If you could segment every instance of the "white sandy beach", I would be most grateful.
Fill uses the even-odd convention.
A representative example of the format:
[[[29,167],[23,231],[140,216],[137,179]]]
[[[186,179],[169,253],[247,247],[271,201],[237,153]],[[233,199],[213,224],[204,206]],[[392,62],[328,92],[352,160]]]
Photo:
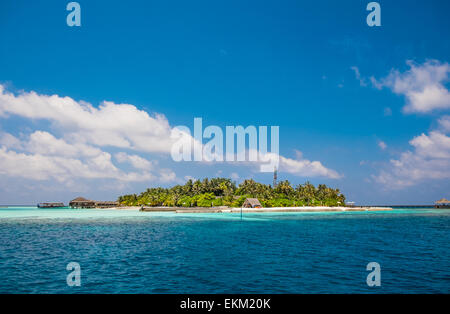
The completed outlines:
[[[357,207],[329,207],[322,206],[318,207],[285,207],[263,208],[243,208],[242,211],[245,212],[335,212],[356,211],[381,211],[392,210],[392,208],[386,207],[363,207],[365,208]],[[242,208],[232,208],[229,212],[240,212]]]
[[[143,211],[150,212],[164,212],[173,211],[179,213],[238,213],[242,212],[251,213],[278,212],[353,212],[376,211],[388,211],[393,209],[389,207],[332,207],[320,206],[316,207],[308,206],[304,207],[285,207],[263,208],[226,208],[222,207],[212,208],[196,208],[194,207],[190,208],[168,207],[144,207]],[[139,210],[141,207],[121,207],[115,209],[122,210]]]

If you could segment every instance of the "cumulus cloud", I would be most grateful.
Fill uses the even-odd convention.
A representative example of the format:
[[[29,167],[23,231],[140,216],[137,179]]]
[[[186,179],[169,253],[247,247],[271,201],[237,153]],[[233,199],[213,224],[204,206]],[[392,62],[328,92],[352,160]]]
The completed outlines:
[[[164,115],[158,114],[151,116],[146,112],[138,109],[134,106],[129,104],[117,104],[107,101],[102,102],[97,109],[90,104],[82,101],[78,102],[69,97],[61,97],[57,95],[41,95],[34,92],[23,92],[17,95],[7,92],[0,84],[0,116],[15,115],[36,120],[48,120],[64,131],[65,135],[77,141],[100,146],[110,146],[131,149],[148,152],[169,152],[173,141],[170,136],[171,129],[167,120]]]
[[[338,179],[343,177],[334,170],[330,169],[326,167],[319,161],[311,161],[307,159],[302,158],[297,159],[293,159],[280,156],[280,161],[279,170],[298,176],[307,177],[325,177],[333,179]]]
[[[123,163],[130,163],[133,167],[137,169],[148,170],[152,169],[155,163],[148,160],[137,155],[130,155],[124,152],[120,152],[116,154],[115,153],[115,157],[118,162]]]
[[[295,149],[295,159],[282,156],[271,152],[263,153],[256,150],[246,150],[246,155],[248,156],[253,153],[258,156],[258,160],[253,162],[246,161],[240,162],[233,162],[238,165],[242,165],[257,166],[260,171],[263,165],[268,171],[264,172],[272,172],[276,167],[278,171],[292,174],[301,177],[324,177],[332,179],[339,179],[344,176],[332,169],[326,167],[319,161],[312,161],[304,158],[303,153]],[[232,160],[233,158],[229,156],[236,156],[236,154],[227,156]]]
[[[71,180],[75,178],[116,178],[120,176],[120,172],[111,162],[111,156],[107,153],[103,153],[84,162],[78,159],[56,156],[48,156],[40,154],[29,154],[12,151],[3,146],[0,149],[0,174],[4,175],[24,178],[38,180],[46,180],[51,179],[60,182]]]
[[[163,182],[164,183],[173,182],[177,181],[176,182],[180,183],[181,182],[179,179],[178,180],[176,175],[172,170],[168,169],[161,169],[159,173],[159,181]]]
[[[8,133],[2,133],[0,137],[0,175],[36,180],[53,180],[71,186],[76,179],[111,179],[123,182],[141,182],[151,180],[163,182],[176,181],[176,176],[173,172],[168,176],[168,169],[163,169],[159,171],[151,172],[153,163],[141,157],[124,153],[117,153],[116,157],[122,162],[128,162],[140,172],[126,172],[116,167],[111,160],[111,155],[98,148],[79,143],[68,143],[64,140],[55,138],[52,134],[42,131],[34,131],[27,139],[21,140]]]
[[[336,171],[332,169],[326,167],[319,161],[311,161],[303,157],[303,153],[295,149],[296,159],[289,158],[271,153],[266,153],[262,157],[260,153],[260,159],[266,162],[270,161],[270,163],[274,164],[276,163],[272,162],[278,159],[278,171],[283,172],[289,173],[297,176],[304,177],[324,177],[332,179],[339,179],[344,177]]]
[[[68,144],[65,140],[56,138],[51,134],[47,132],[43,131],[36,131],[31,134],[28,141],[24,143],[22,143],[22,147],[28,151],[28,152],[37,153],[48,155],[52,155],[69,157],[84,156],[89,156],[94,157],[99,155],[103,152],[100,149],[83,143],[74,143]]]
[[[48,150],[41,146],[41,151],[31,152],[36,148],[34,135],[41,134],[36,132],[31,135],[29,140],[21,142],[22,151],[17,151],[11,150],[5,145],[0,146],[0,174],[4,176],[16,177],[41,181],[44,180],[52,180],[70,185],[74,180],[81,179],[112,179],[125,182],[140,182],[150,180],[158,180],[159,176],[146,171],[140,172],[125,172],[119,169],[113,164],[109,153],[97,149],[97,154],[86,154],[76,155],[77,147],[69,145],[63,141],[55,138],[47,133],[43,132],[53,142],[48,142],[51,148]],[[68,148],[68,152],[57,154],[59,148]]]
[[[389,164],[376,175],[371,176],[374,180],[390,188],[402,188],[415,185],[428,180],[450,179],[450,137],[446,134],[450,133],[450,116],[442,116],[438,121],[438,127],[427,134],[424,133],[410,140],[411,149],[403,152],[397,159],[390,160]],[[412,61],[407,61],[409,69],[403,72],[393,68],[386,77],[378,79],[371,76],[370,81],[374,87],[379,89],[388,88],[396,94],[404,96],[407,102],[402,110],[406,113],[428,113],[438,110],[450,109],[450,93],[446,85],[449,81],[450,65],[446,62],[441,62],[437,60],[430,60],[418,65]],[[387,147],[384,142],[378,141],[378,145],[382,150]]]
[[[432,131],[429,135],[423,134],[414,138],[410,142],[410,144],[415,147],[416,153],[421,156],[432,159],[435,158],[450,159],[450,137],[446,135],[436,131]]]
[[[427,113],[438,109],[450,109],[450,93],[445,84],[449,81],[450,65],[436,60],[431,60],[419,65],[416,64],[412,61],[406,61],[410,69],[404,72],[394,69],[390,72],[388,76],[380,79],[370,78],[373,86],[379,89],[386,87],[390,89],[395,93],[399,95],[403,95],[407,101],[406,106],[402,109],[407,113]]]
[[[45,120],[63,136],[58,138],[46,131],[38,130],[21,139],[3,131],[0,135],[2,175],[38,180],[55,180],[69,184],[75,179],[112,179],[123,182],[139,182],[151,180],[163,182],[176,181],[176,174],[168,169],[156,170],[152,168],[155,163],[135,154],[120,152],[115,154],[116,162],[121,163],[127,162],[140,172],[127,172],[117,168],[112,161],[110,153],[103,151],[108,147],[131,150],[147,153],[169,153],[173,140],[172,131],[166,118],[159,114],[151,115],[128,104],[117,104],[105,101],[97,108],[83,101],[78,102],[69,97],[41,95],[34,92],[22,92],[16,95],[5,90],[4,86],[0,85],[0,117],[7,118],[14,115],[33,120]]]
[[[0,145],[6,146],[6,147],[18,149],[22,149],[22,143],[19,139],[12,135],[8,133],[4,132],[0,132]]]
[[[450,116],[447,115],[442,117],[438,120],[439,126],[444,132],[450,132]]]
[[[432,179],[450,179],[450,137],[438,131],[433,131],[428,134],[422,134],[412,139],[409,143],[414,149],[402,153],[398,159],[391,160],[389,166],[378,174],[372,177],[378,182],[392,188],[402,188],[418,184],[420,182]]]
[[[36,180],[55,180],[68,184],[77,179],[113,179],[119,182],[130,182],[157,181],[165,183],[180,181],[171,169],[154,166],[158,163],[154,160],[149,160],[139,155],[153,153],[170,155],[174,142],[190,145],[194,151],[204,151],[209,146],[198,143],[188,132],[184,132],[177,128],[172,128],[164,115],[160,114],[151,115],[129,104],[117,104],[106,100],[97,107],[83,101],[76,101],[72,98],[55,95],[43,95],[32,91],[13,94],[0,85],[0,117],[5,120],[11,116],[17,116],[35,121],[44,121],[51,131],[34,130],[29,134],[22,134],[18,137],[8,133],[0,133],[0,163],[1,167],[0,174]],[[303,158],[291,159],[280,156],[280,170],[300,176],[311,177],[320,176],[339,179],[340,175],[335,171],[327,168],[318,161],[311,161]],[[118,167],[122,164],[128,164],[134,169],[130,173]],[[217,160],[212,152],[203,155],[208,160]]]

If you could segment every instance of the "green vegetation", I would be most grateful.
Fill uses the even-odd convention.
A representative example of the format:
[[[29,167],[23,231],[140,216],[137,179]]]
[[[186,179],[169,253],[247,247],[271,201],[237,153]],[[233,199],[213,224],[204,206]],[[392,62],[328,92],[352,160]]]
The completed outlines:
[[[223,178],[217,178],[209,179],[207,178],[202,181],[198,180],[194,182],[190,180],[184,185],[177,185],[171,188],[150,188],[138,195],[134,194],[121,196],[118,198],[118,202],[126,206],[138,206],[142,205],[149,206],[210,207],[221,206],[240,207],[247,197],[258,198],[261,204],[265,207],[321,206],[341,206],[345,205],[345,196],[337,189],[333,189],[321,184],[316,187],[308,182],[302,185],[297,185],[294,189],[288,181],[282,181],[274,189],[270,186],[250,180],[246,180],[237,187],[235,183],[229,179]]]

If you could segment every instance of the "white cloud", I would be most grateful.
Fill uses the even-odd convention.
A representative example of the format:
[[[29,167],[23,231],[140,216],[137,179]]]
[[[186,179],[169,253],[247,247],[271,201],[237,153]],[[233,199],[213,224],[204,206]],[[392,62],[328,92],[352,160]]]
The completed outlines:
[[[374,180],[391,188],[403,188],[409,186],[415,185],[423,181],[433,179],[450,179],[450,137],[437,131],[432,131],[429,135],[423,134],[414,138],[409,143],[415,148],[401,154],[399,159],[395,159],[391,160],[389,166],[385,169],[381,171],[379,175],[373,176]]]
[[[172,142],[176,140],[166,118],[158,113],[152,116],[130,104],[117,104],[105,101],[97,108],[83,101],[78,102],[69,97],[41,95],[34,92],[22,92],[16,95],[5,91],[4,86],[0,85],[0,117],[5,118],[14,115],[34,120],[48,120],[50,126],[63,135],[59,139],[49,132],[36,130],[23,140],[8,133],[0,133],[2,174],[38,180],[55,180],[68,183],[78,178],[89,179],[107,178],[123,182],[135,182],[151,180],[168,182],[176,180],[176,175],[169,169],[153,171],[153,162],[134,154],[118,153],[114,156],[118,162],[127,162],[140,172],[124,172],[113,164],[110,154],[101,148],[108,147],[116,147],[143,152],[169,153]]]
[[[367,86],[367,84],[364,78],[362,78],[358,67],[354,66],[353,66],[349,69],[353,70],[353,71],[355,74],[356,79],[360,82],[360,86]]]
[[[128,162],[141,171],[139,173],[133,172],[128,173],[116,167],[112,162],[110,154],[98,148],[79,143],[68,143],[62,139],[58,139],[48,132],[36,131],[24,140],[20,140],[8,133],[3,133],[0,139],[1,150],[0,155],[1,175],[37,180],[55,180],[60,183],[71,184],[77,179],[112,179],[124,182],[139,182],[158,179],[158,175],[150,172],[153,163],[137,155],[117,154]],[[166,182],[175,175],[168,177],[166,169],[160,177]]]
[[[158,176],[159,181],[164,183],[175,182],[175,181],[179,183],[181,182],[181,181],[177,179],[176,175],[172,170],[168,169],[161,169],[161,170],[159,173],[159,178]]]
[[[5,147],[1,147],[0,150],[0,174],[5,175],[40,180],[45,180],[52,179],[61,182],[67,181],[76,178],[116,178],[119,174],[119,170],[112,164],[108,153],[103,153],[95,157],[84,162],[78,159],[55,156],[47,156],[39,154],[33,154],[19,153],[9,150]]]
[[[437,131],[433,131],[428,135],[422,134],[412,139],[409,143],[414,146],[417,154],[426,158],[441,158],[450,159],[450,137],[444,134]]]
[[[186,182],[190,180],[194,181],[198,180],[197,179],[191,176],[184,176],[184,179]]]
[[[23,144],[24,148],[29,152],[42,154],[47,155],[51,155],[71,157],[82,156],[99,156],[102,152],[101,150],[95,147],[81,143],[76,143],[68,144],[65,140],[56,138],[51,134],[47,132],[43,131],[36,131],[30,135],[29,141]]]
[[[400,154],[399,158],[390,160],[389,164],[376,175],[372,176],[374,180],[390,188],[402,188],[415,185],[428,180],[450,179],[450,138],[447,134],[450,130],[450,116],[443,116],[438,122],[438,128],[426,134],[422,134],[413,138],[408,142],[413,148]],[[379,89],[387,87],[397,94],[406,97],[406,103],[402,110],[407,113],[429,113],[436,110],[450,109],[450,93],[446,86],[449,80],[450,64],[434,60],[429,60],[420,65],[410,61],[406,61],[409,68],[405,73],[395,69],[391,70],[388,76],[380,79],[370,78],[373,86]],[[378,144],[382,150],[387,147],[384,142],[379,140]],[[392,114],[390,109],[388,115]]]
[[[17,138],[9,133],[1,132],[0,135],[0,145],[2,145],[11,148],[18,149],[22,149],[22,142]]]
[[[4,146],[0,148],[0,175],[16,177],[41,181],[46,180],[51,180],[70,185],[74,180],[81,179],[112,179],[125,182],[141,182],[156,179],[158,177],[148,172],[132,172],[126,173],[116,167],[111,161],[111,154],[103,152],[97,156],[83,160],[69,157],[53,156],[34,154],[20,153],[9,150]]]
[[[446,115],[447,116],[444,116],[438,120],[439,126],[444,132],[450,132],[450,116]]]
[[[99,146],[108,146],[125,148],[148,152],[169,152],[173,141],[170,136],[172,131],[165,116],[158,114],[151,116],[146,112],[128,104],[117,104],[107,101],[102,102],[98,109],[83,101],[78,102],[69,97],[40,95],[34,92],[25,92],[15,95],[5,91],[4,86],[0,85],[0,116],[15,115],[31,119],[41,119],[48,120],[61,129],[64,133],[65,137],[70,138],[78,142],[82,142]]]
[[[298,176],[307,177],[325,177],[333,179],[338,179],[343,177],[334,170],[325,167],[321,162],[317,161],[312,161],[305,159],[301,158],[293,159],[280,156],[280,161],[279,170],[285,172]]]
[[[378,141],[377,143],[380,148],[380,149],[385,150],[387,148],[387,144],[383,141],[379,140]]]
[[[410,69],[402,73],[399,70],[393,69],[388,76],[379,80],[371,76],[371,81],[374,87],[380,89],[384,87],[390,88],[395,93],[404,96],[407,100],[406,106],[402,109],[408,113],[427,113],[434,110],[450,108],[450,93],[444,84],[449,81],[450,65],[447,63],[442,63],[436,60],[431,60],[417,66],[413,61],[406,61]]]
[[[134,168],[144,170],[149,170],[153,168],[154,167],[154,163],[148,160],[137,155],[130,155],[124,152],[120,152],[116,154],[115,153],[115,157],[118,162],[123,163],[127,162],[131,164]]]
[[[265,165],[271,172],[276,166],[278,171],[288,173],[302,177],[325,177],[333,179],[341,179],[343,176],[334,170],[326,167],[319,161],[311,161],[303,157],[303,153],[295,149],[296,159],[289,158],[273,153],[259,153],[255,150],[247,151],[246,154],[251,154],[252,152],[258,155],[258,161],[254,161],[234,162],[234,164],[239,165],[257,166],[259,171],[261,165]]]
[[[37,180],[56,180],[68,183],[77,178],[91,179],[102,178],[114,179],[118,182],[135,182],[154,180],[162,182],[178,182],[176,174],[170,169],[155,169],[156,162],[142,157],[137,153],[157,153],[170,154],[173,143],[180,138],[193,146],[195,150],[204,148],[189,135],[171,127],[163,114],[152,115],[129,104],[117,104],[104,100],[97,109],[89,103],[55,95],[42,95],[35,92],[22,92],[14,94],[5,90],[4,86],[0,84],[0,115],[4,120],[13,115],[32,120],[44,120],[58,137],[48,131],[34,130],[28,135],[21,134],[19,138],[7,133],[0,133],[2,174]],[[318,161],[309,161],[298,154],[297,159],[291,159],[280,156],[280,170],[300,176],[309,177],[321,176],[331,178],[342,177],[335,171],[327,168]],[[121,150],[113,155],[117,163],[129,163],[138,172],[126,172],[114,164],[110,154],[107,150]]]
[[[233,180],[238,180],[240,177],[238,173],[234,172],[232,174],[231,172],[230,178]]]
[[[302,151],[296,149],[295,151],[294,149],[295,155],[297,160],[302,159],[303,159],[303,152],[300,152]]]

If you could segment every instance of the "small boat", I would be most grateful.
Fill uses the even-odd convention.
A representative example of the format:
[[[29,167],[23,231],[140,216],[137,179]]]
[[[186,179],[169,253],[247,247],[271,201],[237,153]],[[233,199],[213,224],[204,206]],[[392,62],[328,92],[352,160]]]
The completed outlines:
[[[58,208],[65,207],[63,203],[40,203],[36,205],[38,206],[36,207],[41,208]]]

